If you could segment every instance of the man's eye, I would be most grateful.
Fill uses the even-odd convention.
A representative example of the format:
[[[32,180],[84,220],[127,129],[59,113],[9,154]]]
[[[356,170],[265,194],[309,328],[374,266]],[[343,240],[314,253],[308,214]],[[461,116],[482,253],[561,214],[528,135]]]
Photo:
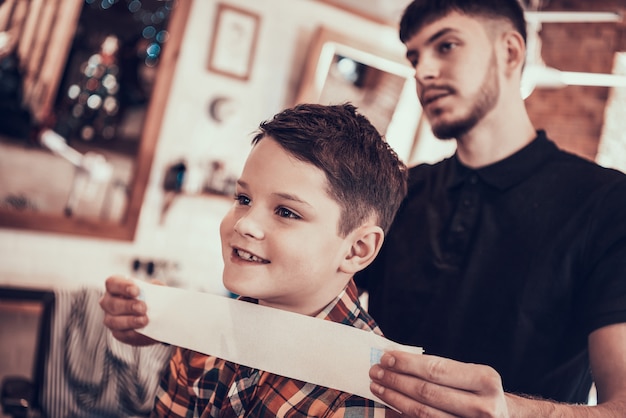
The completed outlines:
[[[248,205],[250,204],[250,200],[247,196],[239,194],[236,194],[234,198],[236,202],[240,205]]]
[[[416,53],[410,52],[412,53],[407,53],[406,57],[412,67],[414,68],[417,66],[418,62],[418,54]]]
[[[457,45],[456,43],[452,42],[444,42],[439,45],[439,51],[443,53],[446,53],[450,51],[456,47]]]
[[[300,216],[288,209],[283,207],[279,207],[281,208],[277,208],[276,213],[279,216],[284,218],[299,219],[300,219]]]

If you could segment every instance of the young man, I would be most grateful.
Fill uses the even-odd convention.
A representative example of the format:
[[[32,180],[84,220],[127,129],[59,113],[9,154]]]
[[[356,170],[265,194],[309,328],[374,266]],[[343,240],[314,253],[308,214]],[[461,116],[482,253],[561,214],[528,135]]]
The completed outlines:
[[[350,105],[327,106],[317,105],[300,105],[276,115],[272,120],[262,123],[236,187],[235,203],[223,220],[220,227],[224,264],[223,281],[226,288],[251,302],[345,324],[378,333],[377,325],[360,306],[353,275],[371,262],[377,254],[396,211],[406,193],[406,168],[372,125]],[[253,369],[178,347],[162,380],[153,415],[220,417],[384,416],[386,408],[381,404],[346,393]],[[105,324],[115,332],[115,336],[129,343],[137,325],[147,323],[144,314],[133,319],[133,305],[138,305],[140,314],[145,313],[145,304],[136,300],[137,288],[128,281],[114,276],[106,281],[107,291],[101,302],[105,315]]]
[[[414,67],[419,99],[437,137],[457,140],[457,154],[437,164],[413,167],[409,174],[409,192],[375,262],[356,277],[357,284],[369,291],[369,310],[388,338],[406,344],[423,346],[430,355],[414,356],[396,352],[385,355],[371,371],[373,393],[410,416],[571,417],[624,417],[626,403],[626,176],[561,151],[530,123],[520,92],[520,80],[525,57],[525,25],[523,12],[517,0],[415,0],[406,9],[400,25],[400,37],[406,46],[408,59]],[[586,402],[593,377],[598,390],[598,407],[573,405]]]

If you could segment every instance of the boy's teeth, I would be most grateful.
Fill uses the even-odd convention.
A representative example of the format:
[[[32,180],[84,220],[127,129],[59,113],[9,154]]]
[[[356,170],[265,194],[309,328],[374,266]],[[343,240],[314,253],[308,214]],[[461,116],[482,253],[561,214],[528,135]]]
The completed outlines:
[[[263,262],[263,260],[261,258],[257,257],[252,254],[242,250],[237,250],[237,253],[240,258],[250,261],[259,262]]]

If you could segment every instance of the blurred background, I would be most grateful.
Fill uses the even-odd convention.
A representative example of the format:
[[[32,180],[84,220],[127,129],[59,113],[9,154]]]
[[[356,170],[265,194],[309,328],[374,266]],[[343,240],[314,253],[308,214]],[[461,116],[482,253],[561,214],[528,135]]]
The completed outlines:
[[[261,121],[300,101],[336,102],[350,100],[369,116],[408,165],[439,159],[454,152],[454,145],[433,140],[416,99],[410,70],[405,63],[403,46],[397,38],[397,22],[407,0],[256,0],[3,0],[0,9],[0,284],[50,287],[101,286],[105,278],[114,273],[160,278],[170,284],[222,294],[218,224],[231,202],[232,186],[248,153],[251,135]],[[554,0],[525,2],[526,9],[536,14],[529,31],[530,61],[566,72],[626,74],[626,24],[621,17],[626,9],[622,0]],[[543,87],[536,79],[526,101],[533,122],[566,149],[605,165],[624,168],[626,121],[624,87],[564,85],[557,89],[553,80]],[[549,15],[544,12],[604,12],[601,20],[592,22],[590,13],[578,13],[577,18]]]

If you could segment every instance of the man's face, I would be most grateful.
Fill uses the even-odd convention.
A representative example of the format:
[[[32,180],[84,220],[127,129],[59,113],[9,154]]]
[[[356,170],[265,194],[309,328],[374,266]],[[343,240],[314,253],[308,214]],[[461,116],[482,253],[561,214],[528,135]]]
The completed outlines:
[[[418,97],[435,135],[440,138],[457,138],[468,132],[480,122],[496,105],[500,92],[497,62],[492,43],[484,26],[484,21],[472,17],[453,12],[445,17],[423,27],[419,32],[406,42],[407,57],[415,69]]]
[[[347,283],[346,276],[339,272],[339,266],[343,257],[350,251],[350,234],[344,238],[338,235],[338,224],[341,213],[341,206],[327,194],[328,182],[323,171],[309,163],[298,160],[289,154],[271,137],[265,137],[252,149],[237,184],[235,202],[221,223],[220,230],[224,263],[223,281],[226,288],[237,294],[258,299],[260,304],[310,315],[315,314],[335,298]]]

